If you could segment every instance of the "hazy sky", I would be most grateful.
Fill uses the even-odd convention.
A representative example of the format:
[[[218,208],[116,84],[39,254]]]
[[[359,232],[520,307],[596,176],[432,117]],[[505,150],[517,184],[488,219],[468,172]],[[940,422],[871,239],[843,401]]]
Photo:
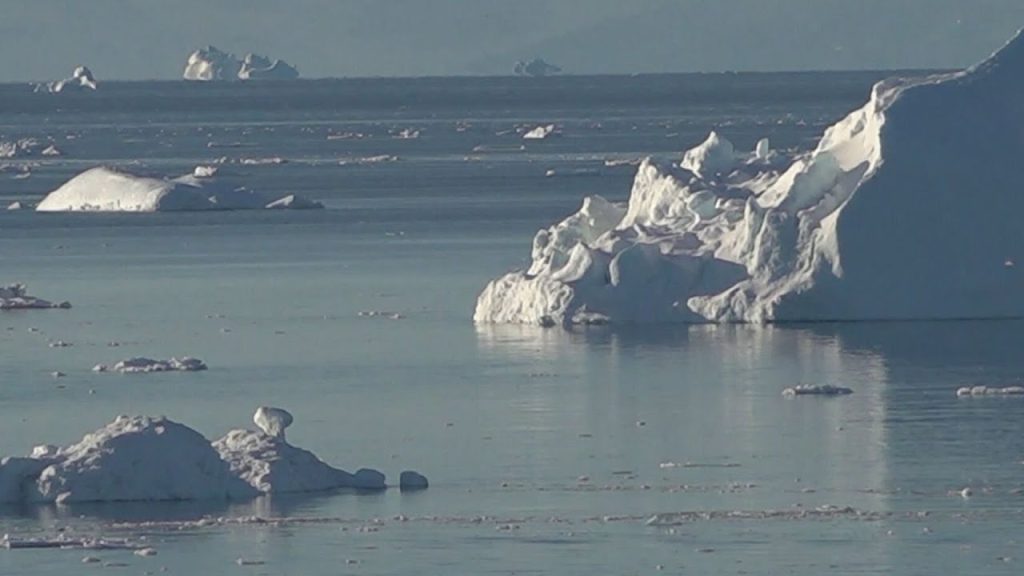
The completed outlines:
[[[188,52],[207,43],[240,54],[253,50],[297,65],[304,77],[345,76],[507,74],[515,60],[540,56],[574,73],[959,67],[975,62],[997,48],[1024,24],[1024,0],[0,0],[0,81],[45,80],[66,76],[77,63],[89,65],[100,79],[179,78]]]

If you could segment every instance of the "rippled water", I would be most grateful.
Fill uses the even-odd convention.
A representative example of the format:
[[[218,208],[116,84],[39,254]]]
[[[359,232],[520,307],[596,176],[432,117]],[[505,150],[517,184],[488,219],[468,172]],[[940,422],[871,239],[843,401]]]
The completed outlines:
[[[1024,481],[1023,398],[956,398],[955,388],[967,384],[1017,385],[1024,370],[1024,322],[967,322],[596,328],[565,331],[523,327],[474,327],[470,320],[475,296],[489,278],[527,261],[532,232],[572,211],[585,193],[625,199],[631,180],[630,168],[606,168],[603,160],[650,154],[670,159],[714,126],[746,148],[766,134],[779,146],[808,146],[825,125],[859,103],[878,74],[558,78],[549,83],[498,79],[314,82],[274,85],[195,86],[178,83],[113,84],[84,99],[54,99],[1,85],[0,139],[53,137],[66,156],[0,161],[32,172],[25,180],[0,172],[0,198],[34,199],[80,169],[100,162],[169,175],[226,155],[228,178],[261,190],[300,192],[329,205],[320,212],[123,215],[0,214],[0,282],[23,281],[39,296],[73,301],[72,310],[0,313],[0,454],[22,454],[37,443],[68,443],[122,413],[165,414],[212,437],[247,423],[256,404],[284,405],[297,417],[288,440],[343,468],[376,467],[395,480],[400,469],[419,469],[432,480],[427,492],[301,496],[232,504],[110,505],[5,509],[0,530],[13,536],[99,535],[153,545],[159,554],[143,559],[123,550],[0,550],[0,574],[65,574],[82,569],[86,554],[130,571],[204,574],[591,573],[882,574],[1018,574]],[[131,377],[90,372],[92,365],[135,355],[165,356],[198,355],[210,365],[209,372]],[[798,382],[840,384],[856,391],[843,398],[784,398],[779,391]],[[525,144],[508,129],[544,121],[563,125],[563,138]],[[396,162],[351,166],[337,161],[382,154],[399,156]],[[231,161],[274,156],[290,161],[280,166],[241,166]],[[420,128],[420,139],[396,140],[389,132]],[[364,132],[362,140],[327,140],[327,134]],[[373,310],[400,313],[400,320],[358,315]],[[74,345],[50,349],[55,338]]]

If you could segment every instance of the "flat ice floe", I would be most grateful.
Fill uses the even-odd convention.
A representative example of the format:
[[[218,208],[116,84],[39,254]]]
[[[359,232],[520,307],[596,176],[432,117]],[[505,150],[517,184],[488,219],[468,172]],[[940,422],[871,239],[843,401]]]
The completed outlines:
[[[823,320],[990,318],[1024,316],[1024,271],[1013,263],[1024,261],[1024,237],[1015,216],[1024,208],[1018,193],[1024,172],[1019,161],[1024,145],[1018,127],[1024,124],[1024,38],[1020,34],[986,61],[962,72],[880,82],[874,86],[868,103],[828,129],[813,151],[786,158],[762,140],[752,152],[739,152],[718,132],[684,155],[679,165],[660,165],[647,159],[639,166],[627,204],[615,204],[596,196],[586,198],[580,211],[534,236],[531,266],[489,282],[478,299],[473,320],[479,323],[559,324],[681,322],[759,322]]]
[[[0,503],[53,503],[248,499],[264,493],[309,492],[341,488],[382,489],[386,487],[384,475],[376,470],[362,469],[353,474],[329,466],[310,452],[287,443],[283,436],[271,436],[261,431],[233,430],[213,444],[192,428],[163,417],[119,416],[113,422],[87,435],[79,442],[62,448],[46,445],[36,447],[28,457],[8,457],[0,460]]]
[[[201,81],[234,80],[289,80],[298,78],[299,74],[297,69],[281,60],[273,60],[250,52],[241,61],[232,54],[220,50],[212,46],[208,46],[190,53],[183,75],[184,80]]]
[[[42,212],[86,211],[107,212],[145,212],[223,210],[278,208],[323,208],[320,204],[292,194],[277,198],[243,188],[232,188],[220,184],[212,177],[197,177],[191,174],[173,179],[162,179],[140,176],[104,167],[97,167],[82,172],[46,196],[35,209]]]
[[[0,285],[0,310],[29,309],[45,309],[54,308],[67,309],[71,307],[70,303],[66,301],[55,303],[29,295],[27,293],[25,285],[21,284],[11,284],[9,285]]]
[[[159,360],[142,357],[135,357],[120,361],[110,366],[99,364],[93,367],[93,372],[117,372],[125,374],[162,372],[177,371],[200,371],[207,370],[207,365],[200,359],[185,356],[180,359],[173,357],[168,360]]]

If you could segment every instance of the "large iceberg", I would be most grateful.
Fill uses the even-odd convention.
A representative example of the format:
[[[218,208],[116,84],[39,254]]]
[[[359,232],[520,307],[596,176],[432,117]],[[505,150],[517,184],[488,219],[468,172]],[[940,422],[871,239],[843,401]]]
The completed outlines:
[[[221,185],[211,178],[199,178],[189,175],[173,179],[161,179],[139,176],[105,167],[95,167],[79,174],[46,196],[35,209],[42,212],[87,211],[114,212],[139,212],[297,208],[323,208],[321,204],[292,195],[276,198],[242,188],[232,188]]]
[[[822,320],[991,318],[1024,316],[1024,269],[1024,237],[1016,217],[1024,208],[1019,189],[1024,179],[1024,130],[1024,36],[1019,34],[985,62],[961,72],[879,82],[865,105],[828,129],[814,150],[788,159],[770,150],[767,141],[759,142],[755,153],[740,153],[718,133],[684,155],[681,166],[663,166],[647,160],[639,167],[627,205],[612,204],[599,197],[586,198],[579,212],[535,236],[530,269],[510,273],[489,283],[477,301],[474,321],[543,324],[667,322],[758,322]]]
[[[61,448],[47,445],[37,446],[28,457],[8,457],[0,460],[0,503],[61,503],[132,501],[204,500],[246,499],[269,493],[325,491],[338,488],[381,489],[386,488],[384,475],[376,470],[362,469],[353,474],[329,466],[310,452],[287,443],[284,438],[247,430],[234,430],[213,444],[192,428],[163,417],[118,416],[113,422],[87,435],[80,442]]]
[[[208,46],[190,53],[183,75],[185,80],[202,81],[227,80],[289,80],[298,78],[299,74],[296,68],[279,59],[273,60],[250,52],[241,61],[232,54],[220,50],[213,46]]]

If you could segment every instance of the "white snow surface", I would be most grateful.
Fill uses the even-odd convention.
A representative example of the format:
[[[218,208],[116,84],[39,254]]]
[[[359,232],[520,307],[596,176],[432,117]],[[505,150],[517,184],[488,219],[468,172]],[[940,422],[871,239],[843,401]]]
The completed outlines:
[[[231,472],[228,465],[202,435],[186,426],[161,417],[120,416],[107,426],[87,435],[78,443],[64,448],[40,474],[28,499],[33,501],[66,503],[110,501],[141,501],[247,498],[256,495],[256,491]]]
[[[1024,261],[1024,237],[1016,220],[1024,205],[1018,190],[1024,178],[1024,131],[1024,36],[1019,35],[981,64],[960,72],[916,78],[886,80],[874,85],[868,102],[828,129],[814,150],[788,158],[761,142],[754,153],[741,153],[716,132],[684,156],[680,166],[664,166],[648,160],[639,166],[627,204],[614,204],[595,196],[586,198],[580,211],[534,237],[531,266],[491,281],[478,298],[473,320],[479,323],[556,324],[682,322],[765,322],[815,320],[922,319],[1024,317],[1024,270],[1010,263]]]
[[[250,53],[240,60],[233,54],[222,51],[211,45],[190,53],[183,75],[184,80],[201,81],[232,80],[289,80],[298,78],[299,74],[297,69],[281,60],[267,58],[256,54]]]
[[[18,283],[19,284],[0,285],[0,310],[29,309],[38,309],[59,308],[66,309],[71,307],[69,302],[54,303],[43,299],[28,295],[25,285]]]
[[[244,188],[232,188],[221,184],[213,177],[197,177],[191,174],[172,179],[163,179],[140,176],[106,167],[95,167],[80,173],[46,196],[36,207],[36,211],[47,212],[88,211],[107,212],[146,212],[224,210],[276,208],[315,208],[323,205],[292,194],[279,199]]]

